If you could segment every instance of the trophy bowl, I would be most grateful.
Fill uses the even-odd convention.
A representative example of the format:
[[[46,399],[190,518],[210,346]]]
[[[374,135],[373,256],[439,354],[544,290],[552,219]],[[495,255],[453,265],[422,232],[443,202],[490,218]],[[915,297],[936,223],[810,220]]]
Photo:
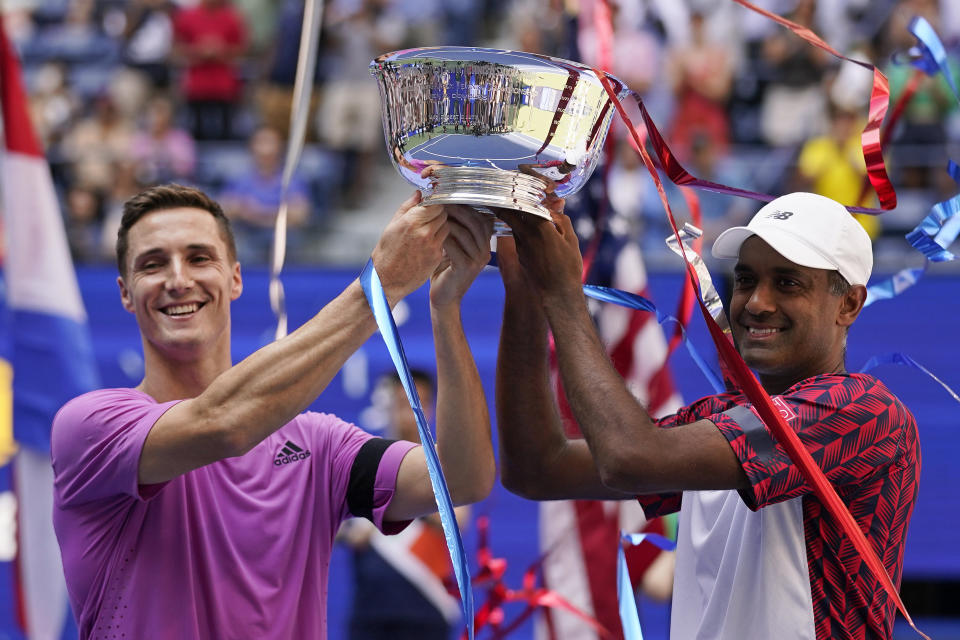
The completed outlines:
[[[525,52],[469,47],[448,46],[403,50],[382,55],[371,62],[370,71],[379,84],[385,140],[390,157],[401,176],[425,193],[424,204],[469,204],[489,213],[492,206],[513,209],[551,219],[542,203],[548,189],[565,198],[581,188],[595,169],[615,108],[594,70],[580,63]],[[619,100],[629,90],[620,80],[608,75]],[[435,164],[431,176],[421,177],[423,169]]]

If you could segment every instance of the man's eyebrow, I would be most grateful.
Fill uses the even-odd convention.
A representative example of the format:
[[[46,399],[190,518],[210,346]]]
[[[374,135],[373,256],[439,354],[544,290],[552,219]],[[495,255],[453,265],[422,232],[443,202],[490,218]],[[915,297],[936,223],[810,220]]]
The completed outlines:
[[[135,256],[134,260],[134,264],[141,262],[146,259],[152,257],[162,255],[166,252],[162,249],[158,247],[156,248],[152,248],[144,251]]]
[[[801,269],[796,267],[774,267],[774,272],[779,275],[806,278],[810,277],[808,273]]]
[[[783,276],[802,277],[810,278],[809,274],[803,268],[797,267],[780,266],[771,268],[774,274]],[[734,268],[734,273],[753,273],[755,270],[751,267],[742,263],[738,263]]]
[[[167,253],[165,249],[159,247],[155,247],[146,250],[134,257],[134,264],[137,264],[149,258],[165,255]],[[204,251],[216,254],[216,246],[212,244],[202,243],[191,243],[185,248],[189,251]]]
[[[216,253],[216,249],[215,245],[211,244],[201,243],[192,243],[187,245],[187,249],[191,251],[207,251],[212,253]]]

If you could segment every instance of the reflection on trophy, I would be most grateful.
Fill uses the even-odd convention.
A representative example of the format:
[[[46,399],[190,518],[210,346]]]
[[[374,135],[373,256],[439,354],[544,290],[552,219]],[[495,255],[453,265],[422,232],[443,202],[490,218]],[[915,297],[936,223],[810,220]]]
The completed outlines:
[[[550,218],[542,202],[548,189],[564,198],[580,189],[594,170],[615,108],[594,71],[579,63],[530,53],[467,47],[436,47],[400,51],[380,56],[369,66],[380,87],[384,133],[390,156],[402,176],[427,194],[424,204],[469,204],[480,208],[505,207]],[[626,86],[614,77],[609,78],[618,97],[626,93]],[[429,178],[421,178],[421,172],[428,166],[436,165]]]

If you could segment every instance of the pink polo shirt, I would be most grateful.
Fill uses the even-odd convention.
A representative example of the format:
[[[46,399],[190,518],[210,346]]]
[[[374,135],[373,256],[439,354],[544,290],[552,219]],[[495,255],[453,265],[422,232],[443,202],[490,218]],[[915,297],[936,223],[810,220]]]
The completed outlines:
[[[69,595],[82,638],[163,639],[214,638],[261,639],[326,638],[327,579],[332,543],[341,521],[351,515],[347,499],[355,457],[371,435],[329,414],[303,413],[241,457],[220,460],[159,485],[137,486],[138,463],[145,438],[157,419],[176,402],[159,403],[135,389],[108,389],[82,395],[65,405],[55,417],[52,433],[52,454],[55,477],[54,525],[60,544]],[[386,533],[396,533],[408,523],[383,523],[383,515],[393,496],[401,458],[415,445],[399,441],[386,448],[373,475],[371,520]]]

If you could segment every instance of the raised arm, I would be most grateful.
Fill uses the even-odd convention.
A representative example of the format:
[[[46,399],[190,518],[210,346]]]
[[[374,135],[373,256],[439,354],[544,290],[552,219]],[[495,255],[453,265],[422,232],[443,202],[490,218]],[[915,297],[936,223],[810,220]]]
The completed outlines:
[[[462,297],[489,259],[489,240],[492,230],[491,222],[467,207],[447,207],[450,233],[444,246],[445,257],[431,279],[430,301],[437,366],[437,447],[442,467],[454,504],[464,504],[483,500],[489,493],[495,480],[495,468],[486,398],[476,366],[462,327],[461,314]],[[435,511],[436,507],[422,448],[416,448],[406,455],[399,469],[396,493],[385,514],[387,520],[403,520]]]
[[[660,429],[628,389],[608,358],[589,315],[580,283],[582,264],[577,239],[569,219],[564,214],[554,215],[554,223],[506,212],[502,215],[512,227],[517,241],[520,262],[534,290],[538,292],[544,312],[555,339],[559,367],[568,401],[588,444],[602,485],[615,491],[638,494],[691,489],[746,488],[747,480],[732,449],[715,425],[705,420],[668,429]]]
[[[502,484],[510,491],[527,498],[540,500],[574,498],[612,499],[630,497],[603,485],[585,440],[570,439],[565,435],[550,382],[547,324],[537,293],[530,285],[518,261],[513,237],[500,237],[498,241],[498,262],[505,289],[504,312],[497,366],[496,399],[497,422]]]
[[[139,483],[144,484],[159,483],[220,459],[242,455],[305,409],[323,390],[350,355],[371,336],[376,326],[359,283],[355,281],[309,321],[288,336],[261,349],[215,378],[199,396],[176,404],[157,421],[145,441],[139,465]],[[422,284],[436,268],[447,232],[446,213],[439,207],[420,207],[418,192],[402,205],[386,228],[373,253],[373,260],[392,305]],[[143,386],[149,392],[149,372]]]

